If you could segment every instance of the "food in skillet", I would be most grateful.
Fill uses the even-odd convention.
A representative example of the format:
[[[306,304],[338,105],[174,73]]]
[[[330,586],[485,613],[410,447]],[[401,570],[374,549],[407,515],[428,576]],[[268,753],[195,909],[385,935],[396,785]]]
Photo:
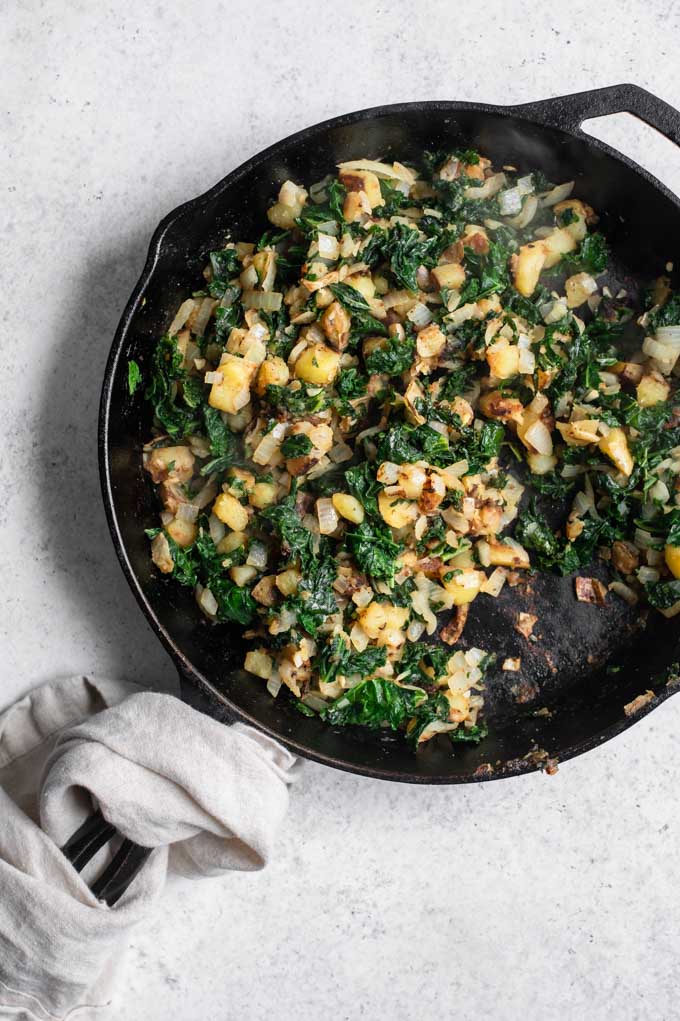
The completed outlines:
[[[676,360],[680,351],[680,295],[671,292],[667,278],[657,279],[644,311],[607,287],[608,250],[594,210],[572,194],[572,182],[554,186],[540,174],[495,169],[475,151],[426,154],[420,167],[355,160],[309,190],[287,180],[268,214],[271,226],[257,244],[237,242],[211,253],[204,288],[183,302],[145,373],[158,427],[143,456],[163,507],[160,527],[150,530],[152,559],[159,570],[192,589],[207,619],[241,625],[251,643],[244,667],[263,680],[272,696],[287,688],[301,711],[335,725],[392,726],[418,745],[441,731],[455,741],[481,739],[484,673],[490,659],[482,649],[458,647],[471,601],[491,599],[532,570],[572,573],[601,557],[611,565],[611,584],[586,576],[575,577],[575,598],[602,606],[610,599],[646,600],[669,616],[680,610],[680,509],[676,504],[680,459],[680,410],[674,406]],[[553,531],[540,508],[566,505],[561,527]],[[138,364],[129,363],[131,391],[142,378]],[[505,660],[504,669],[521,670],[520,660]]]

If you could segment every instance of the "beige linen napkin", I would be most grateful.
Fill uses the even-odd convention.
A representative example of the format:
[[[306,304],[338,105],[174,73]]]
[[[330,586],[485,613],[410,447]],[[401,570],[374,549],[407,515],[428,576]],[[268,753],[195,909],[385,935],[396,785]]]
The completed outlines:
[[[76,677],[43,685],[0,715],[0,1017],[47,1021],[100,1016],[112,1000],[118,966],[130,929],[151,910],[172,871],[189,877],[218,876],[227,871],[261,869],[271,857],[276,831],[287,809],[288,787],[294,776],[295,758],[276,742],[244,725],[224,726],[169,695],[152,693],[121,681]],[[94,798],[108,821],[134,842],[155,849],[123,897],[112,908],[96,900],[87,886],[88,871],[79,876],[59,849],[92,811]]]

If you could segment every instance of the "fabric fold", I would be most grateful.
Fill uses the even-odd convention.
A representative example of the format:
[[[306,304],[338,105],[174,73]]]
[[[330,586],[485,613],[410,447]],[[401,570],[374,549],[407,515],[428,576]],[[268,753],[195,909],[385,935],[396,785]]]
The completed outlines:
[[[39,687],[0,715],[0,1017],[55,1020],[100,1011],[110,1002],[120,959],[130,929],[153,909],[171,872],[195,878],[263,868],[273,854],[276,832],[287,809],[288,787],[296,773],[294,756],[273,740],[240,723],[228,728],[169,695],[153,693],[116,680],[76,677]],[[154,851],[120,901],[112,909],[96,900],[88,887],[88,871],[79,876],[59,849],[96,806],[121,834]],[[104,868],[106,852],[101,852],[92,869]]]

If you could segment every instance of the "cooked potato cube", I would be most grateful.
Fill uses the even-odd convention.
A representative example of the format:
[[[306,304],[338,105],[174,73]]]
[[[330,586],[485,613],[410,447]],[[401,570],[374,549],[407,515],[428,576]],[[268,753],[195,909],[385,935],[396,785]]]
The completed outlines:
[[[314,344],[304,350],[295,363],[294,372],[296,377],[314,385],[321,386],[330,384],[334,379],[337,373],[340,359],[339,353],[322,344]]]
[[[256,482],[249,496],[249,502],[254,508],[261,509],[271,505],[276,502],[278,489],[274,483]]]
[[[370,171],[351,170],[353,171],[341,171],[339,175],[340,181],[350,193],[357,192],[363,192],[366,196],[371,209],[381,206],[384,202],[378,177]]]
[[[670,386],[661,376],[656,375],[644,375],[638,384],[636,389],[637,401],[643,407],[650,407],[658,403],[667,399],[670,392]]]
[[[543,243],[546,256],[544,265],[546,269],[551,268],[559,263],[563,256],[573,250],[577,247],[577,243],[572,233],[567,227],[556,229],[544,239]]]
[[[570,233],[576,242],[581,242],[585,237],[587,232],[587,228],[586,224],[595,220],[593,209],[578,199],[571,199],[571,198],[556,204],[553,208],[555,215],[559,217],[568,210],[569,210],[578,218],[563,228]]]
[[[404,626],[409,616],[409,609],[405,607],[398,607],[386,602],[378,602],[374,600],[367,606],[358,611],[358,618],[362,628],[370,639],[380,641],[389,631],[398,630]]]
[[[276,586],[280,593],[285,596],[289,596],[293,594],[297,591],[301,577],[300,572],[294,568],[290,568],[276,576]]]
[[[248,525],[249,517],[247,509],[233,496],[227,493],[223,493],[218,496],[213,505],[212,511],[219,519],[231,529],[236,532],[242,532]]]
[[[250,384],[257,369],[257,365],[235,355],[225,354],[218,370],[222,375],[222,381],[212,384],[208,402],[213,407],[230,414],[235,414],[250,402]]]
[[[343,493],[335,493],[332,497],[333,506],[339,515],[352,523],[359,524],[364,520],[365,513],[362,505],[357,499],[349,494]]]
[[[165,530],[178,546],[185,548],[191,545],[196,539],[198,531],[197,524],[178,517],[176,517],[165,526]]]
[[[269,358],[260,365],[257,375],[255,390],[258,396],[263,397],[266,393],[266,389],[268,385],[284,386],[289,382],[290,374],[288,367],[283,359],[277,356]]]
[[[517,375],[519,371],[519,350],[517,346],[512,344],[505,337],[501,337],[486,349],[486,359],[492,374],[497,379],[505,380]]]
[[[546,262],[546,250],[544,241],[535,241],[520,247],[519,252],[511,258],[511,267],[513,274],[515,287],[523,296],[530,297],[536,288],[542,270]]]
[[[219,553],[228,554],[239,548],[247,544],[247,535],[243,532],[239,532],[231,531],[224,536],[215,547]]]
[[[516,569],[528,569],[530,566],[530,561],[528,553],[518,544],[515,546],[502,542],[489,540],[488,545],[488,557],[490,566],[499,566],[508,567]]]
[[[247,653],[244,664],[244,668],[249,672],[267,681],[272,676],[273,668],[273,660],[265,650],[261,648],[259,649],[251,650]]]
[[[383,490],[378,497],[378,502],[380,513],[384,521],[392,527],[399,529],[415,521],[419,514],[418,505],[396,495],[390,496]]]
[[[364,298],[368,301],[374,298],[376,289],[373,281],[370,275],[366,274],[355,274],[346,278],[343,282],[361,293]]]
[[[591,275],[584,272],[571,275],[565,282],[565,289],[567,300],[567,304],[569,308],[575,308],[586,302],[597,290],[597,283]]]
[[[472,568],[452,568],[450,564],[443,566],[440,570],[440,577],[445,588],[452,596],[454,605],[463,605],[472,601],[476,598],[486,577],[483,572]]]
[[[459,263],[450,263],[438,266],[431,270],[431,276],[440,290],[444,288],[459,290],[465,282],[466,275],[464,267]]]
[[[193,476],[195,457],[189,447],[183,446],[172,446],[168,447],[158,447],[153,450],[146,464],[146,469],[150,474],[153,482],[157,484],[166,480],[170,477],[181,484],[188,482]]]
[[[416,342],[416,348],[419,355],[424,358],[437,357],[443,350],[446,345],[446,338],[439,326],[435,323],[431,323],[423,329],[418,332]]]
[[[228,572],[233,582],[239,587],[243,587],[253,581],[257,574],[257,568],[247,565],[233,566]]]
[[[629,449],[626,435],[622,429],[618,428],[613,428],[604,436],[602,436],[599,442],[599,449],[608,456],[619,470],[628,477],[631,473],[635,464]]]

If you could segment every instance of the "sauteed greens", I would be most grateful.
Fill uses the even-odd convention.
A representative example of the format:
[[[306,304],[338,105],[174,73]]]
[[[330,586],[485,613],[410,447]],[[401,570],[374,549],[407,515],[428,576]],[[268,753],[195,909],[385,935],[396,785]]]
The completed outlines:
[[[424,154],[420,167],[358,159],[309,189],[287,180],[267,214],[271,225],[256,243],[230,242],[210,255],[203,288],[182,303],[143,373],[157,431],[143,459],[163,506],[159,527],[149,531],[156,568],[192,589],[207,619],[239,625],[252,644],[244,665],[275,696],[285,687],[301,711],[333,725],[402,729],[415,746],[442,732],[455,741],[482,739],[483,682],[490,657],[461,640],[471,602],[494,597],[532,570],[573,573],[600,557],[612,565],[610,585],[583,575],[575,577],[575,598],[602,606],[610,599],[646,600],[669,616],[680,610],[680,409],[674,405],[680,337],[680,297],[663,277],[656,282],[644,310],[630,308],[626,293],[607,288],[608,249],[593,208],[572,194],[573,183],[553,185],[540,174],[494,169],[486,158],[470,150]],[[560,527],[554,531],[536,501],[566,510]],[[130,393],[139,385],[140,368],[130,362]],[[502,667],[522,671],[516,657]],[[439,627],[440,645],[427,642]]]

